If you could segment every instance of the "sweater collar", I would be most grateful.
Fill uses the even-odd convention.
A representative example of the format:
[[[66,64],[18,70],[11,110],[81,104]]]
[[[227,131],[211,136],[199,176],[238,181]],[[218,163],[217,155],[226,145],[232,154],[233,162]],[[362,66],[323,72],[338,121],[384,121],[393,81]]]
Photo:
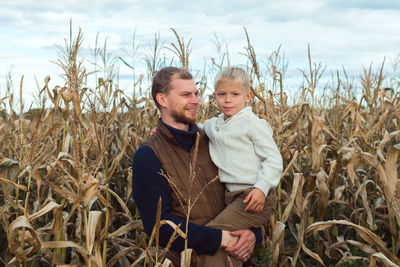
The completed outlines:
[[[176,142],[187,151],[189,152],[195,141],[196,134],[197,130],[197,128],[195,124],[189,124],[189,131],[185,131],[180,129],[175,128],[165,123],[164,123],[161,118],[159,121],[159,125],[165,126]]]
[[[252,108],[248,106],[249,107],[245,107],[237,113],[226,120],[224,120],[224,114],[222,113],[218,115],[218,122],[221,124],[226,124],[232,121],[236,120],[236,119],[246,115],[246,114],[250,114],[252,112]]]

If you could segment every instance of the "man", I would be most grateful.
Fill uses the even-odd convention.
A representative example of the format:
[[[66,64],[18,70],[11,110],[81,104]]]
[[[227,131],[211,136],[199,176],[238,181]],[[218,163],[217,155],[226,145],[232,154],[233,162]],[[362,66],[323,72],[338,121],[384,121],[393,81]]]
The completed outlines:
[[[190,211],[190,221],[188,225],[188,247],[193,248],[196,253],[200,255],[200,265],[228,266],[226,252],[244,262],[250,258],[256,241],[256,235],[251,231],[247,229],[231,232],[203,226],[224,209],[224,185],[217,181],[211,182],[217,175],[217,170],[209,155],[208,146],[208,138],[195,126],[196,114],[199,100],[197,95],[198,91],[191,74],[181,68],[168,67],[158,71],[153,80],[152,89],[152,96],[161,113],[157,133],[145,140],[136,152],[133,158],[133,196],[141,216],[146,233],[151,234],[155,221],[158,199],[162,198],[161,220],[169,220],[180,226],[181,230],[186,231],[186,219],[187,205],[189,201],[194,201],[200,191],[201,193]],[[173,232],[172,226],[165,225],[160,228],[160,246],[166,246]],[[170,252],[181,252],[184,248],[184,239],[179,237],[171,244]],[[194,169],[196,175],[194,179],[190,181],[191,163],[194,155],[196,138],[198,138],[197,160]],[[178,253],[170,253],[169,258],[174,261],[175,266],[179,266]],[[258,243],[262,239],[260,229],[256,229]],[[201,255],[215,255],[212,257]]]

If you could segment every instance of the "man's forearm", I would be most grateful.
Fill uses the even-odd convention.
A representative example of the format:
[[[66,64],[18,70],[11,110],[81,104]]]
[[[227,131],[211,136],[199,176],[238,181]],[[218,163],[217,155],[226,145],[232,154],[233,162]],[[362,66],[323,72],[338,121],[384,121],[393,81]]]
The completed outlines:
[[[216,252],[220,246],[222,238],[222,231],[218,229],[215,229],[204,226],[197,225],[189,222],[188,231],[188,247],[194,249],[197,253],[202,254],[208,254],[212,255],[216,253]],[[169,225],[165,225],[160,228],[160,245],[165,246],[168,242],[174,231]],[[185,219],[170,214],[166,214],[162,220],[170,220],[176,224],[180,224],[180,229],[185,232],[186,223]],[[179,236],[172,244],[170,250],[181,251],[184,249],[184,239]]]

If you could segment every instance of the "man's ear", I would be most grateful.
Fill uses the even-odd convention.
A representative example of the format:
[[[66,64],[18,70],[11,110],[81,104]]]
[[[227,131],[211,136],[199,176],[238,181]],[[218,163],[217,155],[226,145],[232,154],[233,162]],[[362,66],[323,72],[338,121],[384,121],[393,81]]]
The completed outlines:
[[[157,93],[156,95],[156,99],[159,105],[163,107],[166,107],[167,103],[165,95],[162,93]]]

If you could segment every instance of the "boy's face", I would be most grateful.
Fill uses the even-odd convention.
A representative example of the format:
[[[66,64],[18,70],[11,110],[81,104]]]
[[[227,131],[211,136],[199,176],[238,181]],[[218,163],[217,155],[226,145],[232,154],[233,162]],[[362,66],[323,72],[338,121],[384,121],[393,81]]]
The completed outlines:
[[[224,114],[224,118],[225,120],[234,115],[244,108],[245,104],[249,102],[252,96],[252,92],[245,90],[239,83],[225,82],[221,82],[223,83],[218,83],[214,93],[215,100],[219,108]]]

